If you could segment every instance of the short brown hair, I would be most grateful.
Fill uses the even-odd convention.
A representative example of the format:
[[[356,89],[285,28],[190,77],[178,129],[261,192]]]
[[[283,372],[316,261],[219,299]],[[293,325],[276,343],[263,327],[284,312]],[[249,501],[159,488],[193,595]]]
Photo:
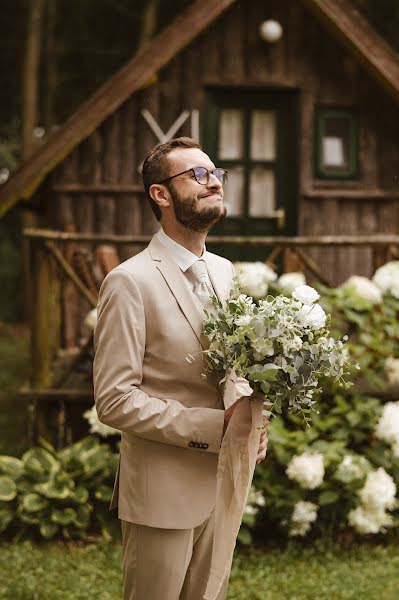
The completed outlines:
[[[169,170],[169,162],[167,159],[168,154],[177,148],[200,148],[200,145],[194,139],[187,137],[179,137],[171,140],[165,143],[159,144],[150,151],[146,157],[143,164],[142,173],[143,182],[146,195],[150,203],[152,209],[158,221],[161,219],[161,212],[159,206],[151,197],[149,193],[149,188],[154,184],[165,179],[170,175]]]

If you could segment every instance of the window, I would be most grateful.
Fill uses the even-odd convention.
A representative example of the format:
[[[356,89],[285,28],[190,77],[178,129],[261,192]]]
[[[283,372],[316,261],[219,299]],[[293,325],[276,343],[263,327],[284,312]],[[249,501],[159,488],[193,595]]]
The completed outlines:
[[[357,177],[358,171],[358,163],[357,118],[353,111],[346,109],[318,108],[316,112],[315,143],[315,172],[316,177],[326,179],[353,179]]]
[[[229,172],[225,190],[225,196],[228,200],[226,204],[229,217],[245,217],[266,218],[274,216],[276,209],[276,195],[275,172],[277,153],[277,135],[276,110],[233,108],[221,108],[219,113],[217,158],[218,162],[227,168]]]

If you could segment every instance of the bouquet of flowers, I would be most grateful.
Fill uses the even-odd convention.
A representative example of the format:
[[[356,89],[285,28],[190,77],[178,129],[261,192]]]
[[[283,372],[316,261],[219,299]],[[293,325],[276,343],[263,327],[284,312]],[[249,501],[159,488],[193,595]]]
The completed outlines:
[[[215,310],[205,311],[204,332],[210,342],[209,349],[203,350],[206,366],[205,374],[217,370],[222,376],[222,382],[233,372],[237,376],[247,379],[252,389],[267,398],[267,405],[272,404],[271,411],[264,410],[263,414],[268,417],[273,412],[281,413],[284,408],[291,412],[301,413],[307,425],[321,390],[321,380],[326,378],[348,388],[351,384],[345,378],[352,364],[345,344],[346,336],[341,340],[335,340],[329,334],[329,317],[318,303],[319,293],[307,284],[296,287],[290,298],[284,295],[270,296],[255,303],[251,297],[242,293],[237,280],[229,298],[224,304],[216,296],[213,300]]]

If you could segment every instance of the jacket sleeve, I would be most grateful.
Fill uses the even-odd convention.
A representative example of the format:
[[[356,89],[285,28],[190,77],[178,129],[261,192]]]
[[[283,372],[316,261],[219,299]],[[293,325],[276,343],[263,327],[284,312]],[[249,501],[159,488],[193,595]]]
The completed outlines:
[[[93,368],[94,394],[98,416],[101,422],[127,433],[154,441],[192,449],[218,453],[221,443],[225,411],[211,408],[188,408],[173,399],[151,397],[140,389],[146,340],[145,312],[139,288],[130,273],[117,267],[105,279],[101,287],[97,311],[97,323],[94,334],[94,343],[95,355]]]

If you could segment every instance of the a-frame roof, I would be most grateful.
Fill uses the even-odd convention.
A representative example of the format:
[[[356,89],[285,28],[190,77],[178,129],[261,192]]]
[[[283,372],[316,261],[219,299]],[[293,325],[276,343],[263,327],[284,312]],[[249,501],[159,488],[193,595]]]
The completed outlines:
[[[71,116],[30,159],[23,163],[7,182],[0,187],[0,218],[20,199],[28,199],[40,185],[48,173],[52,170],[81,142],[85,139],[130,96],[146,84],[148,80],[171,60],[201,33],[228,8],[237,0],[197,0],[194,4],[181,14],[153,40],[151,44],[136,55],[92,96],[79,107]],[[304,4],[357,58],[399,103],[399,58],[392,48],[370,25],[351,4],[348,0],[301,0]]]

